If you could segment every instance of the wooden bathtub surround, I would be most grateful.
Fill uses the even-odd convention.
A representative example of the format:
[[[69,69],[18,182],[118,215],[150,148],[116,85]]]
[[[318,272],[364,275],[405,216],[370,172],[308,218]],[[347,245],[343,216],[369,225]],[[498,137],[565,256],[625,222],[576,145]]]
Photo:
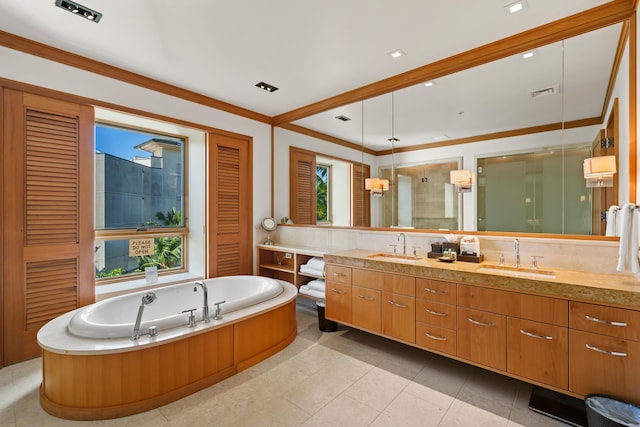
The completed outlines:
[[[95,420],[117,418],[150,410],[174,401],[212,385],[266,359],[289,345],[295,339],[297,332],[295,309],[295,299],[277,308],[216,329],[210,329],[153,347],[145,347],[126,352],[90,355],[84,354],[65,354],[43,350],[43,379],[40,392],[40,402],[45,411],[59,418],[75,420]]]
[[[377,261],[367,257],[372,251],[352,250],[325,255],[327,284],[326,317],[338,322],[578,398],[590,393],[606,394],[640,405],[640,315],[640,290],[633,277],[621,275],[591,274],[558,270],[555,279],[538,280],[501,276],[476,272],[477,267],[464,263],[446,264],[426,259],[409,264],[390,261]]]

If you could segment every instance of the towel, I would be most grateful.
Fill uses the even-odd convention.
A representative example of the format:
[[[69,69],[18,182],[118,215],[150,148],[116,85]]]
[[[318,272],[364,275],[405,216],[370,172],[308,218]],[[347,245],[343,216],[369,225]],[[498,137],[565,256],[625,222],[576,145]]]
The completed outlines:
[[[299,292],[303,294],[311,296],[317,298],[324,299],[325,297],[325,292],[323,292],[311,289],[308,285],[304,285],[299,288]]]
[[[324,272],[325,271],[314,268],[309,267],[305,264],[300,266],[300,272],[317,276],[322,277],[324,276]]]
[[[306,284],[311,290],[315,290],[320,291],[324,293],[325,291],[325,281],[322,279],[316,279],[311,281]]]
[[[639,228],[638,224],[639,218],[635,205],[627,203],[620,210],[620,216],[619,220],[620,226],[620,237],[619,258],[617,268],[618,271],[630,271],[634,273],[640,272],[640,264],[638,258],[638,236]]]
[[[605,236],[620,236],[618,224],[619,226],[618,216],[620,209],[617,205],[612,205],[608,209],[606,221],[606,229]]]
[[[314,257],[310,259],[309,259],[305,265],[311,268],[318,270],[324,270],[325,263],[323,258],[321,257]]]

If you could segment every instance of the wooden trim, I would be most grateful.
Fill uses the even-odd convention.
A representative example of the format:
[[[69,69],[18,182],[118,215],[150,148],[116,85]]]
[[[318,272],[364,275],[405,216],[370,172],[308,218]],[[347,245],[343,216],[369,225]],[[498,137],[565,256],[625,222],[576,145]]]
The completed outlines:
[[[275,127],[271,125],[271,129],[270,136],[271,137],[270,144],[270,173],[271,177],[270,186],[270,215],[273,219],[275,213],[274,190],[274,178],[275,156],[274,154],[275,150]]]
[[[377,155],[377,153],[375,150],[368,148],[364,148],[360,145],[329,135],[316,131],[300,126],[290,123],[284,123],[278,126],[278,127],[315,138],[323,140],[329,142],[352,149],[359,151],[363,151],[368,154]]]
[[[5,113],[4,109],[5,95],[5,90],[0,85],[0,152],[4,158],[5,149],[3,145],[8,144],[8,138],[5,142],[5,133],[3,129],[5,125],[4,121]],[[4,254],[4,232],[0,232],[0,307],[5,307],[4,302],[4,272],[5,271],[4,264],[5,257]],[[5,366],[4,347],[5,349],[4,336],[4,315],[0,315],[0,368]],[[4,195],[0,199],[0,230],[5,230],[4,221],[4,212],[5,208]],[[4,178],[5,171],[4,166],[4,161],[0,158],[0,189],[3,189],[3,194],[5,189]]]
[[[629,34],[630,20],[623,23],[617,46],[606,92],[603,103],[601,116],[603,124],[606,118],[607,108],[610,103],[617,77],[627,41],[629,40]]]
[[[308,105],[273,117],[272,124],[277,125],[290,122],[341,106],[377,96],[490,62],[528,50],[559,41],[629,19],[634,12],[630,1],[614,1],[544,25],[423,66],[400,74]]]
[[[41,43],[0,30],[0,45],[12,49],[86,71],[125,82],[171,96],[193,102],[243,117],[265,123],[271,123],[271,117],[185,89],[120,68]]]
[[[629,62],[629,76],[630,80],[629,85],[629,165],[629,203],[636,203],[637,195],[637,14],[635,13],[629,18],[629,51],[630,55]]]

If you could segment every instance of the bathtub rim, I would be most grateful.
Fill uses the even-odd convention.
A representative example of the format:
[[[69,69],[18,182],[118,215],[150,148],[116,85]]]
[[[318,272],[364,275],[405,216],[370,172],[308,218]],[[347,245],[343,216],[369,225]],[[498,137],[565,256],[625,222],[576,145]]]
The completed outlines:
[[[71,317],[86,307],[78,308],[62,315],[45,324],[37,333],[37,342],[42,349],[54,353],[76,355],[88,355],[118,353],[134,351],[144,348],[158,346],[194,335],[200,334],[234,324],[246,319],[255,317],[268,310],[278,308],[287,304],[296,299],[298,292],[297,287],[289,282],[273,278],[283,285],[283,293],[273,298],[248,307],[225,314],[221,320],[211,320],[208,324],[198,320],[195,327],[189,328],[186,325],[160,331],[157,336],[151,337],[144,335],[134,342],[129,337],[107,338],[89,338],[77,336],[68,331],[67,326]]]

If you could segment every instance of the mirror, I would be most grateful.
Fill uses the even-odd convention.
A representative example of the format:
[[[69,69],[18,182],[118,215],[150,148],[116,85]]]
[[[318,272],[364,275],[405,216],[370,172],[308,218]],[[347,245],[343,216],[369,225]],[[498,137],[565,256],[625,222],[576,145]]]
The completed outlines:
[[[268,232],[267,238],[264,243],[266,245],[271,245],[274,243],[273,242],[270,238],[270,233],[276,230],[277,226],[277,225],[274,219],[270,217],[266,217],[262,220],[261,225],[262,229]]]
[[[397,168],[416,167],[452,160],[458,161],[460,168],[476,171],[479,159],[558,149],[591,144],[604,127],[615,98],[619,99],[619,140],[617,186],[619,204],[625,203],[629,193],[628,149],[629,121],[628,42],[618,68],[614,69],[617,44],[624,26],[620,23],[535,49],[533,57],[528,59],[515,55],[436,79],[430,87],[416,85],[395,92],[395,112],[391,112],[390,93],[365,100],[362,116],[359,102],[298,120],[296,125],[359,145],[363,136],[366,149],[377,150],[378,156],[362,153],[370,159],[372,176],[380,176],[392,165]],[[468,231],[479,230],[478,193],[475,185],[471,193],[457,194],[460,212],[457,229]],[[373,227],[388,226],[383,220],[383,203],[372,198],[371,223]],[[389,150],[389,139],[392,127],[398,140],[393,161]],[[275,186],[286,191],[290,185],[274,172]],[[331,155],[346,148],[327,143],[326,154]],[[353,126],[344,126],[334,118],[341,115],[349,117]],[[276,154],[274,170],[288,160]],[[274,196],[276,213],[280,206],[281,194]],[[612,70],[616,71],[615,84],[609,87]],[[308,136],[288,137],[291,144]],[[276,133],[275,146],[282,141]],[[563,210],[563,202],[554,207]],[[559,233],[572,233],[561,228]]]

